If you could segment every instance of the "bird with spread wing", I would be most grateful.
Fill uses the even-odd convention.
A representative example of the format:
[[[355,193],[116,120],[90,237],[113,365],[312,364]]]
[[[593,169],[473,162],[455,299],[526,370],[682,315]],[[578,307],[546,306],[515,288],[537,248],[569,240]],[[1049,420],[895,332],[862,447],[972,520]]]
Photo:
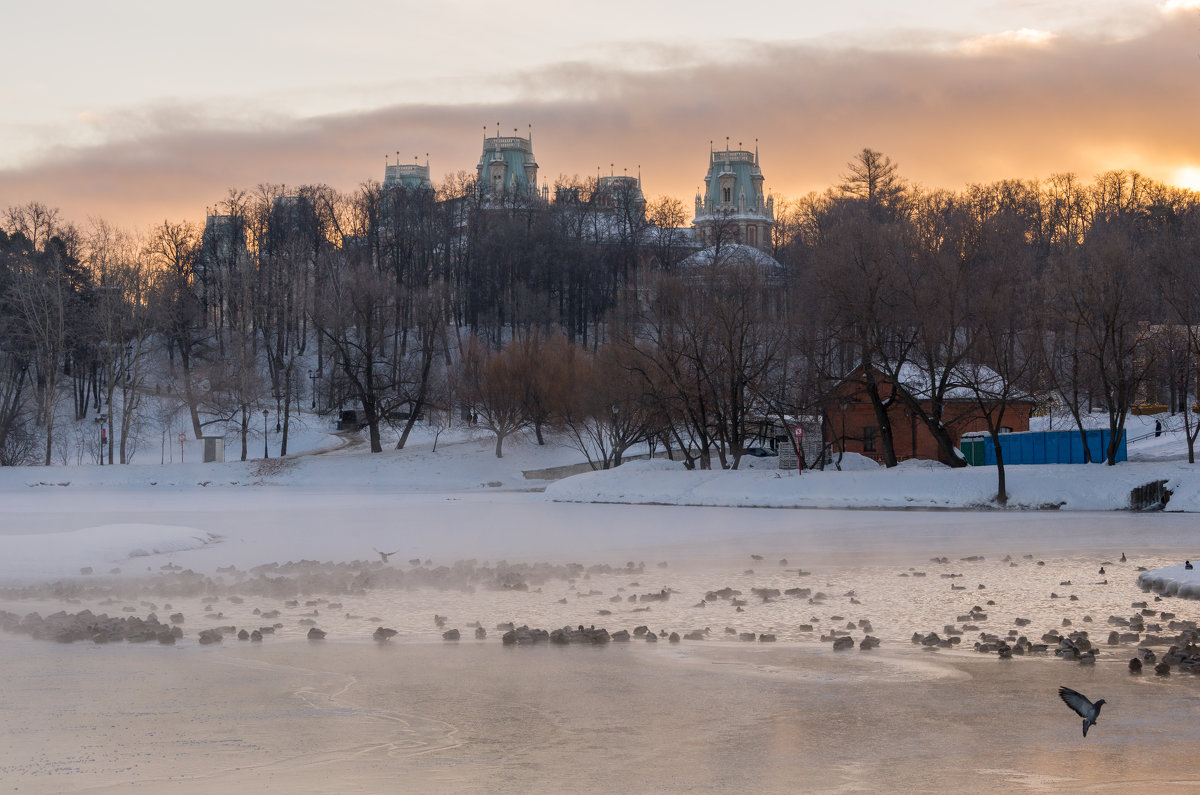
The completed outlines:
[[[1095,702],[1091,701],[1082,694],[1072,689],[1062,686],[1058,691],[1060,698],[1083,719],[1082,724],[1083,737],[1086,737],[1089,727],[1097,722],[1101,707],[1106,703],[1104,699],[1100,699]]]

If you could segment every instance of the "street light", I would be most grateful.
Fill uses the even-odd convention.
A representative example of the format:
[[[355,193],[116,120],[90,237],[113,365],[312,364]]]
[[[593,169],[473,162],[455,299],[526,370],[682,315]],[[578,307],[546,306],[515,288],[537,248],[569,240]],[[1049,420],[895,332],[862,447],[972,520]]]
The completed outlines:
[[[321,374],[320,370],[315,371],[311,369],[308,372],[308,376],[312,384],[311,388],[312,398],[312,409],[316,410],[317,390],[317,381],[321,378]]]
[[[265,408],[262,413],[264,420],[264,459],[269,458],[268,445],[268,440],[267,436],[268,430],[267,422],[269,414],[269,410]]]

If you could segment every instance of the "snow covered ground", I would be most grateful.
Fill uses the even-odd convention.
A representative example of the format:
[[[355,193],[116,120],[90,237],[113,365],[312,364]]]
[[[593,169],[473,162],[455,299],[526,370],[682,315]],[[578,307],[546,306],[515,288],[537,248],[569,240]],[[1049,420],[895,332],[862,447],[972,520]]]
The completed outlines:
[[[777,507],[848,508],[993,508],[998,476],[994,467],[952,469],[930,461],[908,461],[889,471],[858,455],[847,455],[840,471],[778,472],[773,459],[742,459],[747,471],[688,471],[680,464],[666,461],[632,462],[615,470],[588,473],[554,483],[546,490],[549,498],[564,501]],[[1200,512],[1200,466],[1188,464],[1181,418],[1162,417],[1163,435],[1155,437],[1155,417],[1128,417],[1129,461],[1115,467],[1099,465],[1033,465],[1005,467],[1009,508],[1091,511],[1128,509],[1133,488],[1162,480],[1171,494],[1166,511]],[[1052,427],[1044,417],[1039,427]]]

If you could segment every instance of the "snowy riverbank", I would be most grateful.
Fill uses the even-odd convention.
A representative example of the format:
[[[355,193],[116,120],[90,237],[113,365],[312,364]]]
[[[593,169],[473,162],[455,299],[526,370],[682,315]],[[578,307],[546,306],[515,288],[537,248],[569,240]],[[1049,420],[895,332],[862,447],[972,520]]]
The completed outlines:
[[[547,498],[570,502],[604,502],[788,508],[910,508],[963,509],[994,508],[997,483],[995,467],[949,468],[916,461],[891,469],[809,471],[802,474],[756,469],[733,471],[687,471],[680,462],[637,461],[612,470],[587,473],[559,481],[547,487]],[[1132,489],[1160,480],[1171,493],[1166,511],[1200,512],[1200,467],[1176,462],[1156,463],[1138,462],[1111,467],[1100,465],[1007,466],[1008,508],[1095,511],[1129,509]]]

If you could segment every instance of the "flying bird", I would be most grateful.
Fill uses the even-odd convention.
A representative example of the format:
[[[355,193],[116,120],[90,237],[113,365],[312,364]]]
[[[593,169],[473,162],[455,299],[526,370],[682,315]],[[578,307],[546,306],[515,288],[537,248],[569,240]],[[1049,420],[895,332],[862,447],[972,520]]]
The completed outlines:
[[[373,547],[373,549],[376,553],[380,555],[383,563],[388,563],[389,557],[393,555],[397,554],[398,551],[388,552],[383,552]]]
[[[1058,692],[1061,699],[1083,719],[1082,724],[1083,737],[1086,737],[1088,728],[1097,722],[1101,707],[1106,703],[1104,699],[1100,699],[1093,703],[1080,693],[1064,686],[1059,688]]]

